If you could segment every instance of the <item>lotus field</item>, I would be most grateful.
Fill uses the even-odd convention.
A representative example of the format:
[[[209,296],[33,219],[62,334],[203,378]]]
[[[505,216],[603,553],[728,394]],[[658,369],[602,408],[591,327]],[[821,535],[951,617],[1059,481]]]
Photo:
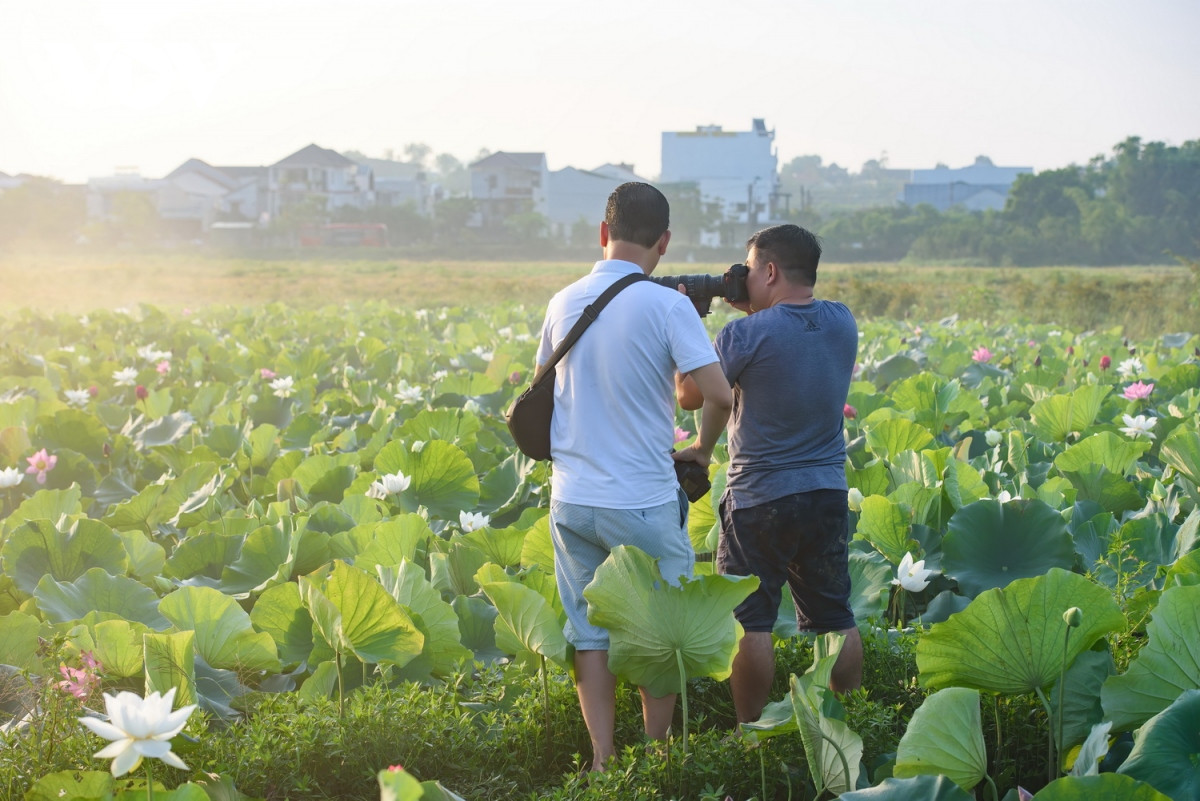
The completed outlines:
[[[373,302],[312,312],[288,308],[98,311],[81,318],[24,311],[0,321],[0,791],[2,799],[495,798],[1198,799],[1200,782],[1200,337],[1187,332],[1128,342],[1118,330],[1085,332],[1022,324],[862,322],[858,366],[846,410],[855,610],[867,645],[864,690],[837,699],[825,687],[838,638],[797,638],[791,608],[782,608],[776,630],[780,674],[764,719],[735,733],[725,680],[742,631],[731,615],[756,579],[712,575],[725,452],[718,448],[711,493],[689,510],[698,573],[678,588],[663,585],[654,561],[632,548],[615,552],[587,591],[592,617],[612,630],[611,666],[622,680],[682,695],[670,744],[642,747],[630,683],[618,698],[618,741],[628,748],[605,775],[579,776],[589,746],[575,700],[547,525],[550,467],[515,451],[501,413],[528,382],[543,309],[513,305],[404,311]],[[679,412],[677,438],[684,445],[697,429],[692,413]],[[706,320],[714,333],[727,318],[719,311]]]

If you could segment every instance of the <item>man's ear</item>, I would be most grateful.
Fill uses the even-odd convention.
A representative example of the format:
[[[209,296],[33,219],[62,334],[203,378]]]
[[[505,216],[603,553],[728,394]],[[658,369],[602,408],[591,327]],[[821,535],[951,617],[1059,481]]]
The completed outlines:
[[[606,221],[600,223],[600,246],[603,248],[607,246],[610,236],[609,228]]]
[[[657,245],[657,251],[659,256],[665,255],[671,235],[669,228],[662,235],[659,239]]]

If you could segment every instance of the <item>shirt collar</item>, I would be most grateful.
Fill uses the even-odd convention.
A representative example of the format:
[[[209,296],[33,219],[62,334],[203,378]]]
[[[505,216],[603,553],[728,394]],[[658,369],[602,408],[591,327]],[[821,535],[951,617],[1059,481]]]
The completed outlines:
[[[595,273],[610,273],[622,275],[644,272],[640,266],[634,263],[623,260],[610,259],[597,261],[594,266],[592,272]]]

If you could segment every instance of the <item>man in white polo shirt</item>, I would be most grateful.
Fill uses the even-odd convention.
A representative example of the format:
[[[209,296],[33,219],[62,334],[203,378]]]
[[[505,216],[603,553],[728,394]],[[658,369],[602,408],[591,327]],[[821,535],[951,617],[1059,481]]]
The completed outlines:
[[[690,300],[679,291],[639,280],[617,294],[557,366],[551,441],[553,468],[550,517],[558,588],[567,613],[566,638],[574,645],[577,691],[593,748],[592,770],[600,771],[614,754],[615,678],[608,668],[608,633],[587,620],[587,603],[581,593],[614,546],[634,545],[658,559],[663,577],[673,583],[692,573],[694,555],[686,530],[687,501],[677,483],[672,459],[689,460],[707,466],[732,408],[732,394],[703,325]],[[537,356],[538,365],[546,362],[588,305],[621,276],[637,273],[652,274],[670,240],[668,201],[656,188],[635,181],[620,186],[611,194],[599,235],[604,257],[588,275],[557,293],[549,303]],[[674,371],[692,376],[704,394],[702,420],[696,444],[673,454],[675,408]],[[665,740],[674,711],[675,695],[656,698],[641,688],[646,736]]]

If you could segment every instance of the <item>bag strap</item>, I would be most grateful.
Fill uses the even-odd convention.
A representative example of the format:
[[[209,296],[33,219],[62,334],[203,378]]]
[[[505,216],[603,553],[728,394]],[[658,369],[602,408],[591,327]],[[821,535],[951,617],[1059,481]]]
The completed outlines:
[[[648,280],[646,274],[638,272],[626,275],[614,282],[592,303],[585,308],[579,319],[554,351],[546,363],[542,365],[531,384],[537,386],[565,355],[595,319],[603,308],[621,291],[632,284],[644,280]]]

